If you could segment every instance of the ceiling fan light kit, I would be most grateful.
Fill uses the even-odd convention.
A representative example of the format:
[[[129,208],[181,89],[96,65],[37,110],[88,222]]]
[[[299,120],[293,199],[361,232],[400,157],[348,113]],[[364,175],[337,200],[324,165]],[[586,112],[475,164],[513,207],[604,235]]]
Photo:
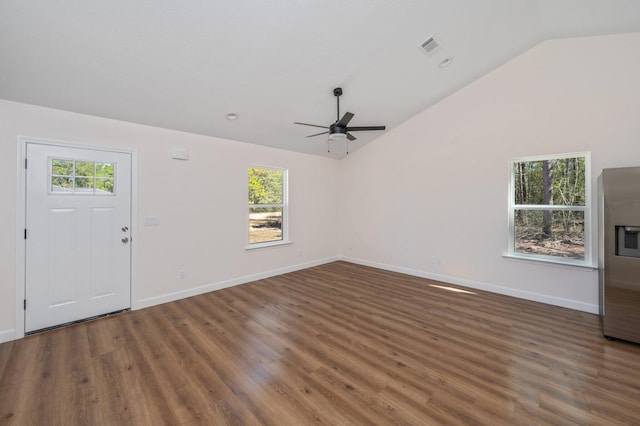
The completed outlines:
[[[386,126],[348,126],[348,124],[354,116],[354,113],[347,112],[340,118],[340,106],[339,99],[343,92],[342,88],[338,87],[333,90],[334,97],[336,97],[337,109],[337,118],[335,122],[329,126],[325,126],[299,122],[294,122],[294,124],[316,127],[329,130],[306,136],[309,137],[313,137],[328,134],[328,142],[345,140],[352,141],[358,139],[349,132],[358,131],[382,131],[386,129]]]

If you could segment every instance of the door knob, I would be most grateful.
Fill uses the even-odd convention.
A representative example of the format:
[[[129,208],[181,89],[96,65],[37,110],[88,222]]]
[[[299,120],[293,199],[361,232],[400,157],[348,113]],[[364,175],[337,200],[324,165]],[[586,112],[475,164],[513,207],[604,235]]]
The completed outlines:
[[[126,226],[125,226],[121,228],[122,232],[127,232],[129,228]]]
[[[128,244],[129,238],[127,237],[125,237],[121,239],[122,242],[126,244],[127,242]]]

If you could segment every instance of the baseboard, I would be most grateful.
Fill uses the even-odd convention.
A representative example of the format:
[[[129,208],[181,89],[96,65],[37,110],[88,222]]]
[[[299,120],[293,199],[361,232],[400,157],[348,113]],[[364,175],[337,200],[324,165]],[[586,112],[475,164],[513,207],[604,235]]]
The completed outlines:
[[[599,306],[577,301],[530,292],[444,275],[355,258],[343,256],[336,256],[268,271],[256,274],[241,277],[230,280],[209,284],[181,291],[139,300],[135,305],[133,309],[140,309],[174,301],[254,281],[301,270],[340,260],[352,263],[434,280],[466,287],[548,304],[590,313],[598,314]],[[0,331],[0,343],[11,341],[16,339],[14,328],[9,330]]]
[[[134,309],[140,309],[153,306],[178,300],[242,284],[292,272],[340,260],[337,256],[295,265],[237,278],[230,280],[208,284],[201,286],[167,294],[139,300],[134,306]]]
[[[15,329],[12,329],[8,330],[0,331],[0,344],[3,343],[11,341],[16,339],[16,336]]]
[[[362,265],[418,277],[425,278],[466,287],[519,298],[532,301],[558,306],[595,314],[599,314],[599,306],[564,298],[555,297],[537,293],[520,290],[454,277],[402,267],[391,265],[355,258],[340,256],[339,260]]]

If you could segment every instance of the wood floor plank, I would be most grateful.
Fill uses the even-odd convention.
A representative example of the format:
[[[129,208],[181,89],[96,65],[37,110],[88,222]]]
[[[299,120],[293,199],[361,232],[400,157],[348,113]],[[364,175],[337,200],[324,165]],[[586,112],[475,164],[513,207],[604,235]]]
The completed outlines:
[[[0,345],[0,425],[75,424],[161,425],[198,424],[235,425],[457,424],[506,425],[529,424],[639,424],[640,345],[603,339],[598,316],[343,262],[335,262],[162,305],[47,332]]]
[[[37,382],[40,377],[40,364],[42,360],[41,355],[44,350],[47,340],[42,336],[30,336],[16,342],[6,343],[1,345],[11,345],[11,353],[8,359],[7,364],[0,379],[0,420],[1,424],[34,424],[37,415],[32,408],[35,400],[43,397]]]
[[[0,377],[2,377],[10,356],[12,352],[13,344],[13,342],[8,342],[5,344],[0,344]]]

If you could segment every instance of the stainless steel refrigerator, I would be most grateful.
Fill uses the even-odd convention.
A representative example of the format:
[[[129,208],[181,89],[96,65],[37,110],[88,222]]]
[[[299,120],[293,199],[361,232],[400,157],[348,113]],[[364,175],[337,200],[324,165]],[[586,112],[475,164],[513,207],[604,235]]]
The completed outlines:
[[[600,312],[604,336],[640,343],[640,167],[621,168],[604,169],[598,181],[599,195],[599,272]]]

